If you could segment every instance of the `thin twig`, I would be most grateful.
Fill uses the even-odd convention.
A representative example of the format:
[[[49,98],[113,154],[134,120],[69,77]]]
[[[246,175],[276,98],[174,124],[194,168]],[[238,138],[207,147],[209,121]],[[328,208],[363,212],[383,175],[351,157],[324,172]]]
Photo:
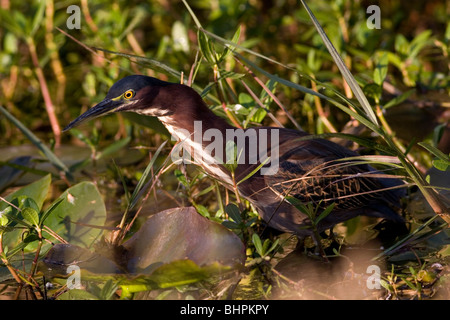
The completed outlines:
[[[55,112],[54,106],[52,102],[51,98],[47,84],[42,68],[40,66],[38,58],[34,41],[31,37],[27,37],[27,43],[33,64],[35,68],[36,75],[40,84],[41,91],[45,104],[46,109],[49,119],[51,127],[55,137],[55,147],[59,147],[61,139],[61,129],[57,118]]]
[[[274,123],[279,127],[284,127],[278,119],[271,113],[269,109],[265,107],[263,103],[261,101],[245,82],[241,79],[241,82],[244,87],[249,93],[255,101],[261,108],[265,110]]]
[[[254,74],[252,70],[251,70],[236,57],[234,57],[237,62],[243,66],[246,70],[258,83],[267,93],[274,101],[283,111],[291,121],[297,128],[298,130],[302,130],[302,128],[287,110],[284,106],[279,100],[265,84]]]

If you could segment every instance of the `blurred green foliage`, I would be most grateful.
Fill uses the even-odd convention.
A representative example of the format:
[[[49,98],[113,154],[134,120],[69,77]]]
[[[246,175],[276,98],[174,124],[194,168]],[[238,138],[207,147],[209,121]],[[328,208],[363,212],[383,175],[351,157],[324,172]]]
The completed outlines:
[[[57,153],[59,133],[54,126],[62,128],[82,112],[103,99],[109,87],[121,77],[134,73],[140,73],[175,82],[183,80],[199,91],[213,110],[241,127],[264,124],[275,124],[293,128],[300,127],[312,133],[348,132],[376,140],[368,131],[362,132],[347,131],[349,117],[326,99],[320,99],[316,92],[340,101],[356,101],[300,1],[284,0],[214,0],[187,0],[192,13],[182,1],[160,0],[137,1],[37,0],[24,2],[4,0],[0,2],[0,105],[23,124],[16,126],[4,117],[0,117],[0,147],[29,144],[28,139],[37,144],[41,140]],[[425,173],[433,165],[442,172],[448,171],[450,146],[442,137],[448,124],[450,65],[449,55],[450,27],[448,20],[450,8],[445,1],[361,1],[339,0],[335,1],[308,1],[308,4],[367,97],[382,126],[395,140],[396,146],[413,160],[419,171]],[[174,176],[166,176],[162,187],[158,180],[162,161],[156,158],[162,146],[150,161],[147,157],[132,169],[109,166],[108,176],[124,188],[111,198],[122,198],[123,215],[121,225],[144,190],[143,185],[148,177],[166,193],[172,192],[170,202],[193,204],[203,216],[220,222],[237,233],[250,250],[248,264],[270,271],[269,262],[282,246],[280,239],[263,239],[256,215],[248,205],[243,211],[231,203],[232,195],[220,189],[217,183],[205,182],[204,175],[190,175],[184,170],[175,170]],[[127,145],[148,147],[153,152],[168,138],[167,133],[155,119],[124,115],[111,115],[108,121],[98,120],[61,135],[61,145],[74,144],[88,146],[90,158],[80,159],[66,171],[76,171],[100,160]],[[381,8],[381,29],[369,29],[367,7],[374,4]],[[75,19],[78,11],[68,11],[69,5],[79,9],[80,29],[69,29],[68,19]],[[53,164],[59,159],[43,146],[41,150]],[[408,287],[419,290],[417,272],[413,269],[414,280]],[[231,54],[230,43],[236,43],[235,52],[241,55]],[[389,291],[393,290],[394,282],[388,279]],[[33,214],[27,214],[28,220],[33,223]],[[419,226],[424,220],[417,219],[414,223]],[[374,143],[374,149],[386,150]],[[10,155],[6,153],[1,160],[6,161]],[[108,184],[98,179],[99,186]]]
[[[118,79],[129,73],[143,73],[174,81],[179,81],[160,68],[147,68],[131,63],[130,59],[98,51],[90,51],[55,28],[59,28],[86,46],[148,57],[187,75],[195,63],[199,45],[196,26],[182,2],[174,1],[80,1],[58,1],[49,0],[25,2],[2,1],[0,31],[0,60],[1,90],[0,103],[16,115],[27,127],[48,139],[52,137],[44,111],[43,100],[28,46],[30,37],[36,45],[39,64],[43,69],[57,116],[62,127],[81,112],[102,98],[109,87]],[[372,3],[342,0],[333,2],[315,1],[309,4],[351,71],[373,99],[380,100],[380,85],[386,76],[389,83],[402,93],[411,88],[430,90],[448,89],[449,66],[448,59],[448,45],[450,30],[445,17],[449,10],[442,1],[417,2],[397,1],[381,1],[377,3],[381,9],[381,29],[369,29],[366,24],[367,17],[366,8]],[[252,57],[255,63],[268,72],[309,87],[309,81],[281,65],[286,65],[304,74],[312,75],[320,81],[344,89],[335,66],[303,8],[297,1],[188,1],[205,30],[229,40],[240,26],[239,44],[274,60],[280,64]],[[317,112],[314,107],[314,97],[278,85],[278,96],[300,124],[311,131],[322,131],[327,129],[316,127]],[[211,64],[203,60],[196,75],[195,82],[203,87],[213,81],[214,75]],[[4,144],[18,144],[21,138],[4,119],[0,128]],[[67,28],[67,21],[71,15],[66,9],[71,5],[77,5],[81,10],[81,25],[79,30]],[[243,73],[242,68],[229,56],[221,64],[222,69]],[[246,93],[236,80],[232,85],[237,93]],[[339,114],[332,120],[339,129],[343,124]],[[386,68],[379,69],[381,60]],[[390,101],[381,99],[382,104]]]

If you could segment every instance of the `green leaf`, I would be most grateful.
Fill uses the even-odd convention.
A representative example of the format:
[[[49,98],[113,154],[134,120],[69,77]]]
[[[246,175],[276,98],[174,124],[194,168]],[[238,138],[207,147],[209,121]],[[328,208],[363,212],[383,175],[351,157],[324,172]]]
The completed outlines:
[[[4,209],[0,211],[0,226],[3,227],[7,225],[9,221],[7,215],[11,213],[13,207],[9,206]]]
[[[35,202],[33,198],[28,197],[24,199],[23,204],[22,203],[23,208],[27,208],[27,207],[32,209],[37,212],[40,212],[40,208],[38,204]]]
[[[4,36],[4,50],[6,53],[13,54],[17,54],[17,53],[19,46],[17,36],[10,32],[7,32]]]
[[[204,57],[209,63],[214,64],[216,63],[215,55],[212,48],[211,43],[205,34],[199,30],[198,33],[198,37],[199,47],[201,52]]]
[[[31,37],[33,37],[37,31],[44,17],[44,12],[46,5],[46,1],[39,1],[39,5],[38,9],[35,14],[31,27],[31,31],[29,35]]]
[[[230,229],[240,229],[240,225],[237,224],[237,223],[230,221],[226,220],[221,223],[221,224],[227,228]]]
[[[380,285],[387,290],[390,291],[392,290],[392,288],[389,283],[382,279],[380,279]]]
[[[233,47],[229,46],[226,46],[225,49],[222,54],[219,60],[220,61],[227,57],[231,52],[232,54]],[[240,37],[241,30],[241,26],[239,26],[232,38],[231,41],[233,43],[237,43]]]
[[[196,210],[204,217],[210,217],[210,214],[208,210],[205,206],[201,205],[197,205],[199,204],[195,205]]]
[[[60,199],[62,198],[58,199],[50,205],[47,209],[42,215],[40,219],[40,227],[42,228],[43,225],[46,219],[64,199]]]
[[[1,8],[0,9],[0,15],[1,17],[0,22],[3,27],[7,30],[11,31],[14,35],[18,37],[25,38],[26,27],[27,21],[23,15],[19,12],[14,10],[13,14],[10,10],[8,10]]]
[[[116,291],[118,287],[118,284],[114,282],[111,279],[107,281],[103,286],[100,293],[100,298],[103,300],[109,300],[112,298]]]
[[[21,196],[25,196],[29,198],[33,199],[37,206],[37,211],[40,211],[46,198],[48,194],[51,182],[51,175],[49,174],[42,178],[26,186],[21,188],[13,193],[5,197],[6,200],[10,202],[15,198]],[[6,202],[0,201],[0,211],[8,206],[9,206]]]
[[[252,236],[252,243],[253,243],[258,254],[262,257],[264,256],[263,248],[260,237],[259,238],[258,234],[254,233]]]
[[[179,169],[175,169],[174,172],[175,176],[180,183],[185,187],[188,188],[189,186],[189,184],[187,180],[185,175]]]
[[[231,203],[225,207],[225,211],[232,220],[239,224],[240,223],[242,222],[241,214],[239,209],[235,204]]]
[[[438,160],[433,160],[432,163],[435,168],[441,171],[446,171],[450,170],[450,161],[440,160],[442,159],[436,159]]]
[[[220,76],[218,79],[218,80],[227,79],[232,79],[234,80],[239,79],[245,77],[245,74],[233,72],[233,71],[220,70]]]
[[[317,224],[323,219],[329,215],[334,208],[335,204],[336,203],[333,203],[330,205],[316,218],[315,223],[316,224]]]
[[[265,240],[262,246],[262,251],[264,255],[267,255],[267,251],[271,242],[269,239],[265,239]]]
[[[382,86],[383,83],[386,77],[388,69],[388,57],[387,53],[383,52],[385,53],[379,53],[379,54],[376,60],[376,64],[373,76],[374,78],[374,82],[380,86]]]
[[[267,250],[265,251],[266,255],[271,252],[278,246],[280,238],[279,240],[279,238],[274,242],[273,242],[272,246]]]
[[[25,220],[26,220],[30,223],[35,226],[38,226],[39,224],[39,216],[38,212],[34,209],[30,207],[25,207],[21,212],[21,213]]]
[[[213,190],[216,186],[213,184],[199,192],[194,195],[197,197],[199,197],[208,193]]]
[[[322,64],[322,60],[318,57],[316,55],[316,51],[315,49],[311,49],[308,51],[307,60],[307,65],[311,72],[315,72],[319,71]]]
[[[425,30],[416,36],[410,43],[408,49],[408,57],[411,59],[417,56],[420,51],[424,46],[428,44],[428,41],[433,31],[429,30]]]
[[[401,34],[397,34],[395,40],[395,51],[400,54],[406,56],[408,55],[408,51],[409,45],[408,41],[405,36]]]
[[[292,205],[296,207],[298,206],[303,207],[304,207],[304,204],[298,199],[292,196],[287,195],[285,198],[285,200],[289,202]]]
[[[373,97],[376,103],[379,103],[382,93],[382,87],[379,85],[375,83],[370,83],[366,85],[365,85],[363,89],[364,92],[369,96]]]
[[[414,290],[417,290],[417,288],[412,282],[405,278],[403,278],[403,282],[404,280],[405,282],[408,286],[409,287]]]
[[[18,196],[11,201],[9,202],[13,205],[9,207],[12,209],[6,209],[2,211],[2,215],[6,217],[10,222],[10,226],[14,226],[18,225],[22,227],[31,228],[33,226],[27,222],[29,221],[24,220],[22,215],[20,214],[24,207],[23,205],[24,201],[27,197],[25,196]],[[3,243],[12,248],[9,241],[9,237],[16,231],[22,232],[22,230],[15,230],[12,232],[7,234],[4,239]],[[18,238],[20,234],[15,234]],[[17,238],[16,241],[20,241]]]
[[[149,276],[140,276],[130,280],[124,280],[120,282],[120,286],[126,297],[131,293],[150,290],[152,289],[176,287],[195,283],[206,279],[215,274],[219,274],[230,269],[229,268],[225,268],[217,263],[206,266],[200,266],[190,260],[181,260],[162,265],[158,268]]]

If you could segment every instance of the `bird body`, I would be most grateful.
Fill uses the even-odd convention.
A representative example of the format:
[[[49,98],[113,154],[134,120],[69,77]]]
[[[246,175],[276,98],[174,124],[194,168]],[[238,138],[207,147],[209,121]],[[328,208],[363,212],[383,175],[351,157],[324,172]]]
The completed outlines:
[[[291,197],[304,204],[310,203],[316,208],[318,215],[334,202],[333,211],[322,219],[316,227],[319,232],[359,215],[374,216],[402,223],[403,219],[396,211],[400,206],[400,199],[404,194],[401,180],[381,177],[380,173],[368,165],[347,158],[358,156],[358,154],[328,140],[311,137],[308,133],[298,130],[270,127],[249,128],[244,130],[233,127],[210,110],[197,92],[188,86],[166,82],[150,77],[136,75],[123,78],[111,87],[105,99],[70,123],[65,131],[85,120],[113,112],[127,111],[158,117],[170,132],[193,157],[193,162],[204,168],[206,172],[223,183],[226,187],[231,188],[236,184],[240,194],[254,205],[261,217],[271,226],[279,230],[292,233],[301,237],[312,234],[311,225],[311,217],[292,205]],[[229,157],[230,141],[235,147],[233,151],[234,159]],[[227,164],[235,163],[232,174]]]

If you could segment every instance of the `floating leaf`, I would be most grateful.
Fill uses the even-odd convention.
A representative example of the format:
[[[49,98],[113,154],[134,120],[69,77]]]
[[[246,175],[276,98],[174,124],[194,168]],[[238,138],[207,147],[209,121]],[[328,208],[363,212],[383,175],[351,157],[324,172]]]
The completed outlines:
[[[78,245],[82,247],[89,248],[92,244],[102,233],[102,229],[94,226],[104,227],[106,219],[106,209],[102,198],[96,186],[90,182],[81,182],[65,191],[55,202],[62,200],[46,218],[45,225],[55,232],[60,236],[73,245]]]
[[[122,298],[129,298],[133,292],[184,285],[203,280],[214,275],[223,273],[243,264],[245,260],[245,247],[237,236],[218,223],[211,221],[197,213],[193,207],[169,209],[156,214],[148,219],[142,226],[140,230],[121,246],[113,249],[107,255],[118,261],[113,261],[105,256],[103,248],[102,254],[71,244],[56,244],[39,264],[38,269],[48,278],[63,278],[69,276],[68,267],[75,265],[79,267],[82,280],[108,281],[113,280],[122,288]]]
[[[43,259],[39,264],[38,268],[47,278],[66,277],[68,274],[68,267],[74,265],[80,268],[84,272],[89,272],[93,274],[115,274],[123,272],[118,265],[109,259],[99,254],[90,251],[90,250],[71,244],[56,244],[51,248]]]
[[[48,193],[51,181],[51,175],[49,174],[44,177],[24,187],[5,197],[6,200],[10,202],[13,199],[20,196],[26,196],[29,198],[33,199],[36,204],[38,209],[41,209],[46,198]],[[6,202],[0,201],[0,211],[8,206]]]
[[[124,247],[129,251],[128,271],[133,272],[144,272],[148,273],[155,267],[155,263],[165,263],[182,259],[189,259],[201,266],[217,262],[223,265],[233,266],[242,263],[245,259],[245,250],[241,241],[235,234],[216,222],[211,221],[197,213],[193,207],[168,209],[149,218],[143,225],[140,230],[124,243]]]
[[[39,221],[39,217],[35,217],[41,209],[48,193],[51,181],[51,175],[49,174],[44,177],[24,187],[5,197],[5,200],[15,204],[22,209],[29,207],[36,212],[32,212],[27,210],[24,215],[16,210],[8,210],[12,207],[6,202],[0,200],[0,208],[1,222],[6,223],[12,220],[12,224],[18,224],[21,226],[32,227],[28,222],[38,225],[31,221]],[[9,230],[4,234],[3,245],[8,247],[10,250],[22,244],[22,236],[23,230],[19,229],[12,230]],[[30,247],[26,250],[32,250],[36,247]],[[23,245],[21,249],[26,248]]]

